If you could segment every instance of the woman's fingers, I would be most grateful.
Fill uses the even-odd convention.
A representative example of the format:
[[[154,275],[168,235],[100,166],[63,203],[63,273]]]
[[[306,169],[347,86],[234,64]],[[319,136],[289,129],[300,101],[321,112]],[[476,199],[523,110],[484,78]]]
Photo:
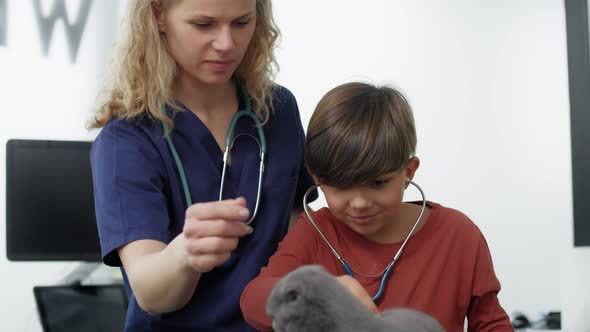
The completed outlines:
[[[240,237],[252,233],[252,228],[240,221],[231,221],[218,219],[216,220],[201,220],[190,218],[186,220],[183,230],[186,237],[190,239],[216,236],[221,237]]]
[[[186,217],[183,229],[185,240],[185,250],[188,256],[188,265],[199,272],[207,272],[224,263],[230,258],[232,251],[237,248],[239,238],[251,233],[254,229],[242,222],[249,217],[249,211],[246,207],[246,201],[242,198],[237,199],[193,204],[186,211]]]
[[[188,256],[188,263],[195,271],[203,273],[208,272],[230,259],[231,253],[226,253],[219,255],[206,255]]]
[[[197,241],[187,241],[186,248],[187,252],[191,255],[221,255],[227,253],[231,253],[237,247],[238,243],[238,239],[234,237],[229,238],[217,237],[207,237],[201,239]]]
[[[246,206],[246,201],[242,197],[237,199],[208,202],[198,203],[191,205],[186,211],[185,218],[188,219],[193,218],[199,220],[210,220],[219,219],[241,221],[246,220],[250,215],[250,213]]]

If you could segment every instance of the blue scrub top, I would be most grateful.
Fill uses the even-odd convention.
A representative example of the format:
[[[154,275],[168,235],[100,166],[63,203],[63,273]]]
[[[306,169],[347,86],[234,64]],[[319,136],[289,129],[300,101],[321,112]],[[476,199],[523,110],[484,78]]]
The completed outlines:
[[[192,299],[186,306],[174,312],[153,316],[146,313],[139,307],[130,287],[123,268],[124,282],[130,297],[125,331],[202,331],[206,330],[243,331],[254,330],[244,321],[239,305],[239,298],[246,284],[257,275],[286,233],[293,206],[301,207],[302,197],[313,181],[303,165],[304,135],[296,100],[289,90],[277,85],[274,91],[274,111],[264,129],[267,145],[264,174],[258,213],[252,224],[255,233],[242,238],[229,261],[202,276]],[[144,117],[132,120],[112,120],[104,127],[92,145],[91,156],[97,222],[104,264],[115,266],[122,266],[116,250],[123,245],[136,240],[150,239],[168,243],[183,231],[186,203],[178,171],[163,135],[161,124]],[[183,165],[194,203],[218,200],[223,153],[208,129],[193,112],[185,111],[174,115],[174,129],[171,136]],[[258,182],[259,159],[259,145],[249,137],[243,136],[237,139],[231,152],[232,164],[227,167],[223,198],[245,197],[250,211],[254,210]],[[247,133],[258,138],[257,130],[249,117],[241,117],[236,126],[236,134]]]

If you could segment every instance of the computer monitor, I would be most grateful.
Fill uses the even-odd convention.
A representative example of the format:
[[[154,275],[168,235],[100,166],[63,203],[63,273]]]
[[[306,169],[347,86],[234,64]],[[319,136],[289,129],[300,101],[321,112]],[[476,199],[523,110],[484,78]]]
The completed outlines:
[[[96,262],[101,260],[93,197],[92,179],[89,155],[92,142],[82,141],[63,141],[14,139],[7,142],[6,157],[6,229],[7,258],[12,261],[77,261]]]
[[[117,284],[110,285],[81,285],[37,286],[33,288],[40,320],[44,332],[77,332],[82,331],[87,332],[120,331],[124,330],[128,299],[123,285]]]

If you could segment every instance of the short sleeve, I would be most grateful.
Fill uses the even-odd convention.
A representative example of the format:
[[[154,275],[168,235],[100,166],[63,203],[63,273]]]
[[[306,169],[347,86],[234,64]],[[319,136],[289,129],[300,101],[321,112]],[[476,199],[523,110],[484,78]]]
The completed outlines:
[[[313,254],[317,252],[318,240],[308,221],[302,215],[298,221],[279,245],[277,251],[270,259],[267,266],[262,268],[260,274],[248,284],[241,295],[240,304],[244,317],[248,323],[257,329],[263,331],[271,331],[272,322],[265,310],[268,299],[273,288],[280,279],[290,272],[301,266],[315,263]]]
[[[303,209],[303,198],[306,192],[310,187],[314,185],[313,179],[305,166],[304,160],[304,156],[302,156],[301,161],[300,170],[296,187],[294,206],[295,209]],[[317,188],[308,194],[307,203],[312,202],[317,199],[318,195]],[[304,143],[305,137],[301,127],[300,137],[301,136],[302,151],[304,151]]]
[[[294,121],[296,125],[298,140],[300,147],[301,154],[300,158],[301,162],[299,166],[299,172],[294,201],[294,207],[298,209],[302,208],[302,203],[305,192],[314,184],[314,182],[305,165],[304,155],[305,151],[305,134],[296,100],[293,94],[288,90],[283,88],[278,97],[284,100],[284,102],[292,104],[293,109],[295,110],[294,115]],[[317,189],[309,194],[307,201],[311,202],[317,199],[318,196]]]
[[[474,273],[472,295],[468,316],[469,331],[513,331],[508,316],[500,304],[497,296],[500,290],[500,284],[495,274],[491,256],[486,240],[480,232],[480,237],[476,257],[476,264]]]
[[[167,210],[167,201],[164,194],[163,161],[149,137],[138,126],[123,120],[114,120],[103,129],[93,144],[91,152],[91,161],[94,189],[96,217],[103,260],[106,265],[120,266],[121,262],[116,250],[123,245],[141,239],[152,239],[166,243],[170,241],[169,223],[170,219]]]

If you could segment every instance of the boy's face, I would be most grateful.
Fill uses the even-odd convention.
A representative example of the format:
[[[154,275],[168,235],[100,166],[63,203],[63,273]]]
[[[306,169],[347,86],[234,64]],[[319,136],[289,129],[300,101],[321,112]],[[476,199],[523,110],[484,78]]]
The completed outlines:
[[[403,222],[402,203],[404,191],[408,184],[405,177],[412,178],[419,163],[417,158],[413,158],[408,167],[399,172],[388,173],[378,177],[368,184],[359,185],[348,188],[341,188],[325,185],[320,186],[325,196],[328,205],[333,215],[339,220],[347,225],[354,231],[374,242],[381,243],[390,243],[399,241],[399,237],[405,237],[407,230],[407,225]]]

